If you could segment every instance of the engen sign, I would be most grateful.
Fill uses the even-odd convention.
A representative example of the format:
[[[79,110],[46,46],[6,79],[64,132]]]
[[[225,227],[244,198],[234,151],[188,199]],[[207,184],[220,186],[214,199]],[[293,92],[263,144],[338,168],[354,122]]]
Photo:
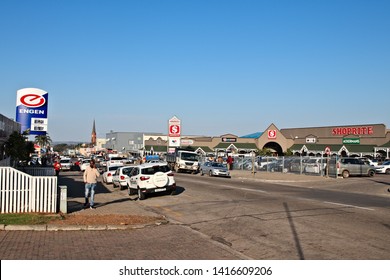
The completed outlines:
[[[21,123],[21,131],[22,133],[28,129],[32,135],[46,135],[48,122],[47,118],[48,104],[48,93],[43,90],[35,88],[25,88],[17,91],[16,108],[16,121]]]

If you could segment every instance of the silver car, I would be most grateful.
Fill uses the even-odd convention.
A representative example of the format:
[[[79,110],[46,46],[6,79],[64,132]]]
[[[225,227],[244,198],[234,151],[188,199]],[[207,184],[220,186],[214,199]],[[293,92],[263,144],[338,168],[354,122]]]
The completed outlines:
[[[221,163],[213,162],[206,162],[202,164],[200,168],[200,173],[203,177],[204,174],[208,174],[210,176],[219,176],[231,178],[230,173],[227,168],[227,166]]]
[[[363,161],[357,158],[339,158],[335,163],[335,159],[331,159],[331,163],[329,167],[330,174],[335,174],[337,171],[336,175],[340,175],[344,178],[348,178],[350,176],[367,176],[371,177],[375,175],[376,172],[375,167],[364,163]]]

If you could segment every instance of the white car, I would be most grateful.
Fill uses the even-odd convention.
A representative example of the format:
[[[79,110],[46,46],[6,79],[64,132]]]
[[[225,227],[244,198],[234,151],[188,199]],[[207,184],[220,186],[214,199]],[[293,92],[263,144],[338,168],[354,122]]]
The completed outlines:
[[[61,170],[64,171],[70,171],[72,166],[72,163],[70,158],[62,158],[60,161],[61,166]]]
[[[384,162],[380,165],[375,166],[376,172],[377,173],[386,174],[390,174],[390,161],[386,161]]]
[[[80,165],[80,169],[81,171],[85,171],[86,169],[90,164],[91,159],[83,159]]]
[[[103,182],[109,184],[113,183],[112,178],[118,168],[123,167],[123,165],[116,164],[118,165],[107,165],[106,170],[103,174],[102,176]]]
[[[106,163],[107,167],[109,165],[113,165],[122,164],[122,166],[125,162],[125,160],[121,157],[109,157],[111,158],[107,159]]]
[[[372,160],[373,159],[363,157],[359,157],[359,159],[366,163],[366,164],[377,167],[378,165],[378,161],[376,159]]]
[[[320,171],[326,171],[327,158],[311,158],[306,161],[304,171],[308,173],[316,173],[318,174],[322,172]]]
[[[129,178],[129,175],[132,170],[134,166],[124,166],[117,169],[112,177],[112,182],[114,186],[115,187],[119,187],[120,189],[121,190],[127,187],[127,180],[125,179]]]
[[[147,194],[154,193],[164,192],[168,192],[171,194],[176,194],[176,184],[173,172],[170,169],[167,163],[159,162],[157,163],[147,163],[135,166],[131,171],[130,176],[127,180],[128,191],[129,195],[137,193],[139,200],[145,199]]]

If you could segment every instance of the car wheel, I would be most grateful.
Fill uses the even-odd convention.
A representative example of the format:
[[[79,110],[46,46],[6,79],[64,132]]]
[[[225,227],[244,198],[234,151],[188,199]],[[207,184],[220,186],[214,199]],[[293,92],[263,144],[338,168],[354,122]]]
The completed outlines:
[[[368,173],[369,178],[370,177],[373,177],[375,175],[375,171],[374,170],[370,170]]]
[[[201,174],[199,175],[204,176],[203,170],[201,168],[200,173]]]
[[[140,190],[142,189],[138,188],[138,199],[140,200],[144,200],[145,198],[145,194]]]
[[[128,195],[130,196],[135,194],[136,192],[136,191],[128,186]]]
[[[348,170],[344,170],[342,173],[342,177],[344,178],[348,178],[350,174]]]
[[[211,169],[209,172],[209,176],[212,177],[213,175]]]
[[[390,169],[386,169],[385,174],[390,175]]]

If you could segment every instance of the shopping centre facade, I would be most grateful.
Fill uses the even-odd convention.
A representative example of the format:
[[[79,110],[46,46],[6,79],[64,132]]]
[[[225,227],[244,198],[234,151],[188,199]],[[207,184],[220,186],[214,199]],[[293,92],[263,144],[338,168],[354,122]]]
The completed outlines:
[[[191,147],[200,153],[204,154],[220,152],[220,153],[245,154],[262,150],[269,150],[275,155],[284,155],[287,153],[291,153],[295,155],[316,156],[328,154],[330,155],[351,156],[362,156],[390,158],[390,130],[383,124],[372,124],[316,127],[279,129],[276,125],[272,124],[262,132],[251,135],[239,137],[233,134],[227,134],[216,137],[202,136],[181,136],[181,147]],[[162,135],[148,135],[144,134],[143,152],[148,154],[153,153],[165,153],[167,150],[167,137]]]

